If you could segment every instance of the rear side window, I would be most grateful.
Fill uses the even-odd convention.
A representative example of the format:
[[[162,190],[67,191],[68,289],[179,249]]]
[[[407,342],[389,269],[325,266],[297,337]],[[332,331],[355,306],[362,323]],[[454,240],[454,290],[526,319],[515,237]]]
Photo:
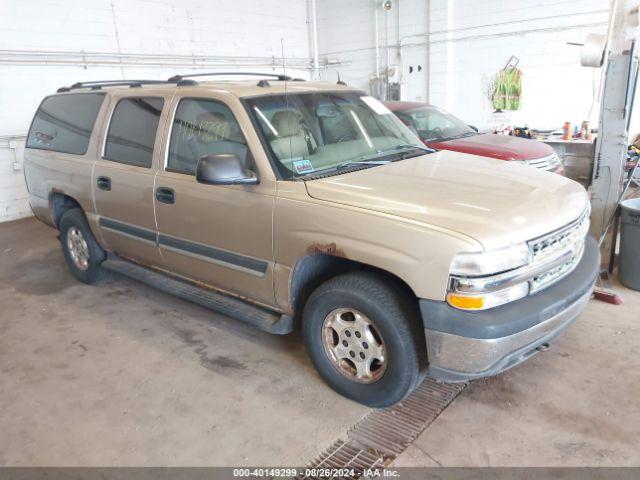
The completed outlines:
[[[55,95],[45,98],[41,104],[34,118],[28,135],[26,147],[30,148],[82,155],[86,153],[93,128],[100,108],[104,99],[104,93],[80,93],[76,94]]]
[[[147,167],[151,166],[154,145],[164,99],[155,97],[141,97],[137,98],[128,98],[120,100],[114,110],[110,123],[104,151],[104,159],[135,166]]]

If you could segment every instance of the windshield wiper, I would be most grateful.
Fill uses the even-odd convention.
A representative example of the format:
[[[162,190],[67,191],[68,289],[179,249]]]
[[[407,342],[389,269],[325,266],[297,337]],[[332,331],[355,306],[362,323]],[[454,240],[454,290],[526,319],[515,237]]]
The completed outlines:
[[[445,140],[450,140],[464,138],[470,136],[474,136],[478,134],[475,132],[466,132],[453,136],[449,137]]]
[[[371,166],[382,165],[392,162],[389,160],[369,160],[357,161],[346,161],[339,164],[334,167],[335,169],[340,170],[351,166],[358,165],[365,165]]]
[[[388,164],[396,160],[380,160],[366,159],[366,157],[361,160],[351,160],[340,163],[332,167],[327,167],[307,173],[305,175],[313,176],[328,170],[342,170],[349,167],[358,166],[376,166]],[[418,150],[429,153],[437,152],[437,150],[429,147],[411,144],[402,144],[383,150],[378,150],[373,157],[376,157],[391,154],[395,152],[402,153],[401,159],[404,159],[405,151],[414,150]]]
[[[404,159],[405,151],[414,150],[418,150],[429,153],[437,152],[438,151],[429,147],[410,144],[402,144],[383,150],[378,150],[374,156],[375,157],[387,155],[395,152],[402,153],[401,159]],[[367,165],[372,166],[381,165],[389,163],[394,160],[365,160],[367,159],[358,161],[359,160],[346,161],[339,164],[334,168],[338,170],[357,165]]]
[[[379,150],[378,153],[387,153],[397,151],[415,149],[424,151],[429,153],[433,153],[437,152],[437,150],[426,146],[422,146],[413,144],[402,144],[383,150]]]

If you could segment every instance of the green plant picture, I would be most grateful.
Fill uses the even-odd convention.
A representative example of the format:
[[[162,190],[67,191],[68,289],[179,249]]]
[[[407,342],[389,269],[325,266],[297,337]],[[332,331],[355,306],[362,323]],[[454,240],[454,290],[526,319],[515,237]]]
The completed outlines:
[[[519,110],[520,106],[520,98],[522,91],[522,72],[516,68],[505,68],[497,73],[493,85],[493,90],[491,98],[493,108],[497,110]]]

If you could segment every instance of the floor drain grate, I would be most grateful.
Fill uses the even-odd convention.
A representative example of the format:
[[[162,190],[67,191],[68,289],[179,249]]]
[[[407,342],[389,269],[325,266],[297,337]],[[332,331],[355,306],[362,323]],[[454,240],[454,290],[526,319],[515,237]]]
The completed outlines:
[[[415,391],[403,401],[389,408],[372,411],[356,424],[347,432],[346,440],[338,440],[306,466],[310,469],[354,469],[356,473],[355,477],[342,477],[346,478],[359,478],[364,470],[384,467],[388,465],[413,442],[418,435],[424,431],[467,385],[463,384],[444,384],[431,379],[425,379]],[[300,478],[311,478],[302,476]]]

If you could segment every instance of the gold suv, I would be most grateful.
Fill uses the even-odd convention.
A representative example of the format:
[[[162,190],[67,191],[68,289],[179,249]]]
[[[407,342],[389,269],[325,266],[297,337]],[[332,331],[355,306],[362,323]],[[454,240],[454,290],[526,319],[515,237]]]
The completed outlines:
[[[600,260],[596,242],[588,236],[589,202],[583,187],[567,178],[524,166],[455,152],[430,150],[378,100],[345,85],[299,81],[280,75],[259,75],[259,80],[211,81],[212,74],[175,76],[166,81],[121,80],[73,84],[42,100],[28,134],[24,172],[36,218],[60,230],[61,247],[70,270],[82,282],[93,283],[105,266],[278,335],[301,327],[309,355],[323,378],[339,393],[370,406],[388,406],[403,399],[425,374],[444,381],[460,381],[497,374],[542,350],[581,313],[590,297]]]

